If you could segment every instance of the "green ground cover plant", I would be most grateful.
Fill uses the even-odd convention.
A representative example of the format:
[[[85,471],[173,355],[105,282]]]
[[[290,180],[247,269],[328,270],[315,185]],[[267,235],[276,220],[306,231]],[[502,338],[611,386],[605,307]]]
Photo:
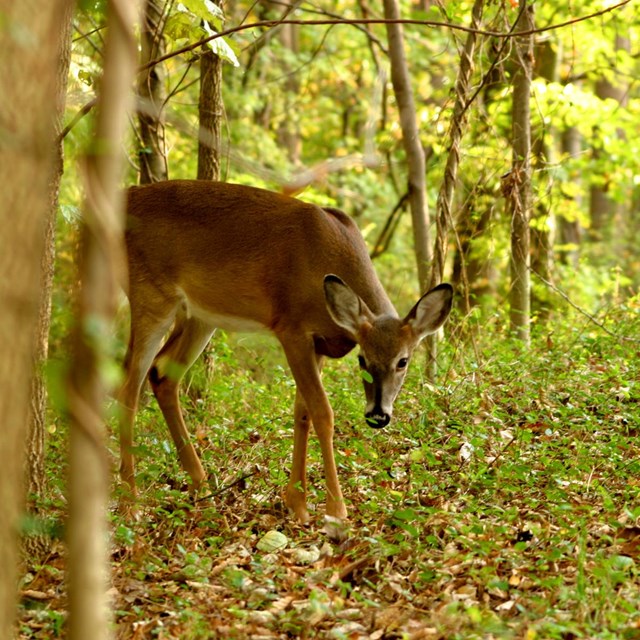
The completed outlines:
[[[293,383],[273,343],[259,338],[215,336],[213,366],[196,365],[184,388],[184,407],[210,477],[208,490],[192,498],[156,405],[149,393],[139,416],[137,435],[141,494],[139,519],[126,519],[116,511],[117,486],[112,513],[112,598],[117,638],[592,638],[640,638],[640,503],[638,499],[640,480],[638,343],[618,337],[638,335],[638,309],[631,304],[608,318],[618,338],[577,316],[558,317],[552,328],[538,327],[528,350],[494,326],[485,334],[462,338],[460,318],[451,320],[442,348],[439,381],[430,386],[423,377],[421,356],[413,364],[392,425],[382,432],[366,427],[355,354],[327,366],[325,376],[336,414],[336,453],[351,516],[350,529],[336,542],[323,529],[323,515],[317,511],[310,527],[295,525],[285,511],[279,494],[286,484],[291,450]],[[62,638],[64,626],[64,555],[61,549],[40,566],[30,566],[22,582],[21,638]],[[61,457],[66,430],[62,424],[51,437],[49,456],[51,482],[55,487],[51,513],[63,513]],[[324,504],[320,452],[311,444],[310,482],[312,504]],[[52,535],[60,535],[58,517],[49,522]],[[115,433],[111,448],[117,456]]]

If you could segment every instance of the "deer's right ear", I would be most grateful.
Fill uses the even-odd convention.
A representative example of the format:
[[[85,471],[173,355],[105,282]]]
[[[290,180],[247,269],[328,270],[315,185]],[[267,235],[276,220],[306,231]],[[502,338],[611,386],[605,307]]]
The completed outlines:
[[[337,276],[331,274],[324,277],[324,287],[327,309],[334,322],[349,333],[353,339],[357,339],[358,333],[364,324],[370,324],[372,317],[372,313],[362,299],[347,285]]]
[[[453,293],[453,289],[451,285],[446,282],[437,286],[424,295],[422,297],[406,317],[404,322],[411,327],[418,339],[421,340],[426,336],[435,333],[443,324],[449,315],[452,305]]]

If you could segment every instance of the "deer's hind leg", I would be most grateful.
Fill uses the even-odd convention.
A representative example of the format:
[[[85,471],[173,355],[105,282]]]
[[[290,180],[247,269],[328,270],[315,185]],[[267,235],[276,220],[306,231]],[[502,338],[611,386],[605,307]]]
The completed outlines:
[[[125,360],[125,378],[118,395],[120,406],[120,416],[119,431],[121,460],[120,465],[120,477],[129,490],[131,499],[136,495],[135,478],[135,463],[133,451],[133,438],[134,422],[138,407],[140,394],[143,383],[164,336],[171,326],[175,312],[173,308],[167,307],[162,315],[132,305],[131,316],[131,329],[128,348]]]
[[[182,466],[190,476],[193,489],[199,489],[207,478],[198,455],[192,443],[182,413],[179,397],[179,385],[184,375],[202,352],[212,336],[214,328],[196,318],[179,315],[168,339],[153,361],[149,374],[150,383],[171,434]]]

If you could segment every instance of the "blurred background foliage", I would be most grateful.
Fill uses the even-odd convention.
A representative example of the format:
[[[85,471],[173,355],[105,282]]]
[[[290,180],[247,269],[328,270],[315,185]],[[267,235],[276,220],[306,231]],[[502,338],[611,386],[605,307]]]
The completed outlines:
[[[565,24],[536,34],[535,71],[531,109],[534,194],[532,266],[546,281],[533,276],[534,321],[553,321],[554,310],[569,318],[576,312],[554,288],[560,289],[582,310],[598,316],[621,305],[638,312],[640,193],[638,106],[638,16],[631,5],[580,22],[576,19],[606,8],[602,2],[579,0],[568,5],[536,4],[536,24],[539,29]],[[216,52],[224,59],[221,92],[224,105],[221,150],[221,179],[282,190],[312,174],[311,182],[297,194],[300,198],[341,208],[354,216],[371,248],[406,191],[405,160],[394,95],[390,83],[385,29],[381,24],[293,25],[246,28],[214,41]],[[460,292],[459,320],[469,326],[506,328],[510,220],[505,211],[500,179],[511,170],[511,41],[486,34],[507,31],[517,18],[518,5],[511,2],[487,2],[474,59],[474,70],[454,205],[455,226],[450,236],[448,275]],[[472,2],[402,1],[402,17],[437,22],[442,25],[405,24],[405,45],[415,96],[422,143],[426,153],[428,193],[432,215],[443,174],[455,85],[465,33],[442,24],[469,25]],[[91,142],[93,112],[75,121],[76,114],[94,98],[103,47],[104,3],[86,1],[76,14],[65,122],[75,122],[65,138],[65,173],[61,189],[52,349],[62,337],[74,275],[72,265],[81,196],[78,159]],[[317,0],[313,2],[226,2],[222,12],[207,0],[155,3],[162,13],[162,49],[169,54],[218,30],[284,17],[294,21],[351,20],[382,17],[380,9],[361,0]],[[164,151],[169,178],[195,178],[198,137],[199,47],[157,64],[164,96],[160,117],[164,130]],[[388,247],[375,261],[382,279],[401,311],[417,292],[409,214],[402,215]],[[129,139],[124,142],[129,160],[128,183],[138,182],[140,141],[137,121],[132,118]]]

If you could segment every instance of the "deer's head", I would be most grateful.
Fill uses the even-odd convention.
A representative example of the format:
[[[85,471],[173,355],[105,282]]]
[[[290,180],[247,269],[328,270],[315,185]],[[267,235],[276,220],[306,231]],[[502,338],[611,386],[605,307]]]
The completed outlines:
[[[359,360],[366,397],[365,419],[374,428],[384,428],[391,420],[394,402],[402,386],[412,354],[423,338],[434,333],[443,325],[451,310],[453,290],[450,284],[440,284],[422,296],[404,319],[389,314],[375,315],[367,305],[351,288],[335,275],[327,275],[324,280],[327,308],[332,319],[340,327],[360,346]]]

